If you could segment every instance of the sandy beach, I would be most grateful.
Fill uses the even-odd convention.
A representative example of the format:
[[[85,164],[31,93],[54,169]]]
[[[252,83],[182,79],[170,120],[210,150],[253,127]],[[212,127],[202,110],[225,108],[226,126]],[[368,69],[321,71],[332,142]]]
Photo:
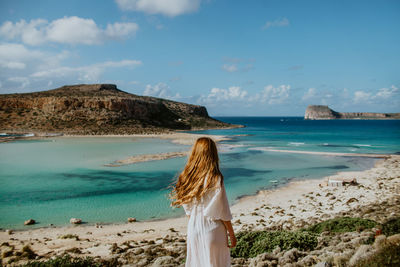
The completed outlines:
[[[379,160],[373,168],[360,172],[340,172],[333,176],[310,180],[294,181],[280,188],[273,190],[260,191],[257,195],[244,197],[231,206],[235,231],[271,229],[295,229],[339,215],[357,215],[356,211],[370,205],[389,201],[400,194],[400,156],[393,155],[385,159]],[[122,248],[119,252],[126,256],[129,251],[135,257],[143,261],[137,266],[146,266],[154,261],[154,257],[147,257],[142,248],[147,248],[153,245],[158,245],[180,254],[184,253],[187,217],[181,217],[164,220],[105,225],[74,225],[62,227],[48,227],[36,229],[30,229],[19,231],[12,231],[3,229],[0,233],[0,243],[8,245],[2,247],[2,252],[9,246],[16,250],[21,250],[23,246],[29,245],[39,258],[47,258],[66,253],[76,256],[88,256],[108,259],[116,256],[115,248]],[[327,185],[327,179],[355,179],[359,184],[334,187]],[[3,258],[3,264],[7,263],[11,258]],[[386,213],[385,218],[396,215]],[[172,135],[165,138],[177,138]],[[179,132],[178,136],[186,135]],[[378,221],[383,218],[373,218]]]

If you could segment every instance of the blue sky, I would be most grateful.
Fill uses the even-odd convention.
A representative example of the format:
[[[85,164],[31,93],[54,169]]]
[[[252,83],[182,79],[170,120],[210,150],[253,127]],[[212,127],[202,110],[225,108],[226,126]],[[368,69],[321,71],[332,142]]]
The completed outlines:
[[[115,83],[120,89],[135,94],[156,96],[206,106],[211,115],[302,116],[308,104],[325,104],[339,111],[400,112],[400,0],[353,1],[261,0],[144,0],[60,1],[0,0],[0,93],[28,92],[51,89],[67,84],[90,83]]]

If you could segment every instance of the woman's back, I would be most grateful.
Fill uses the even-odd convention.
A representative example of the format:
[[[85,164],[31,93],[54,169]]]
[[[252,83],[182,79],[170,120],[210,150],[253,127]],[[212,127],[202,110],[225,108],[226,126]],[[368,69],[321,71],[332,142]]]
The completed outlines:
[[[234,247],[236,244],[236,238],[231,223],[232,216],[230,210],[223,181],[223,177],[219,169],[219,161],[218,154],[215,142],[206,136],[198,139],[193,147],[187,163],[184,169],[179,176],[172,193],[173,202],[172,205],[177,206],[183,206],[189,218],[187,234],[187,251],[186,266],[195,267],[209,267],[207,266],[221,267],[230,266],[230,254],[229,247]],[[228,235],[228,231],[231,245],[228,244]]]
[[[187,253],[186,266],[230,266],[230,255],[227,238],[226,229],[222,221],[230,221],[232,217],[226,195],[224,186],[223,184],[206,192],[200,200],[194,200],[189,204],[183,205],[186,214],[190,216],[187,233]]]

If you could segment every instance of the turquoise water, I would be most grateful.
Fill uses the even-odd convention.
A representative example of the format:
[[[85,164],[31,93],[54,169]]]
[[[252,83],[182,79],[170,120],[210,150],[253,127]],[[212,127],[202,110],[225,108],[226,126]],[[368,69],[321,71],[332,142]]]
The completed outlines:
[[[187,146],[174,144],[167,140],[151,139],[84,137],[86,138],[52,138],[44,140],[20,141],[0,144],[0,228],[24,228],[23,221],[31,217],[39,222],[35,227],[68,224],[70,217],[78,217],[89,223],[107,223],[124,222],[129,217],[135,217],[140,220],[156,219],[183,215],[182,209],[170,209],[167,195],[169,191],[168,187],[185,164],[186,158],[179,158],[128,165],[120,167],[106,167],[105,164],[134,155],[189,150]],[[219,146],[221,161],[221,168],[224,175],[229,199],[232,204],[240,196],[254,194],[259,190],[277,187],[293,179],[317,178],[342,171],[367,169],[373,165],[375,159],[307,155],[261,151],[251,149],[270,147],[282,149],[362,153],[395,153],[399,151],[399,121],[392,121],[384,126],[375,124],[386,121],[365,121],[361,125],[346,124],[329,126],[318,121],[304,121],[298,118],[222,118],[223,120],[235,123],[245,124],[249,127],[238,129],[205,131],[206,133],[231,135],[232,140],[222,142]]]

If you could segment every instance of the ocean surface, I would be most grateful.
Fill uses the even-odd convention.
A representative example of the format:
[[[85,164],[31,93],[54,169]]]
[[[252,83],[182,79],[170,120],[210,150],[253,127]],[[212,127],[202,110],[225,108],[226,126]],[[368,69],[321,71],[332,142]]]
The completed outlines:
[[[71,217],[82,218],[85,223],[121,223],[126,221],[128,217],[135,217],[139,220],[151,220],[183,215],[183,209],[172,209],[168,199],[169,187],[185,164],[186,158],[178,158],[140,163],[118,167],[108,167],[104,165],[114,161],[136,155],[190,150],[190,147],[155,138],[54,137],[42,140],[24,140],[0,144],[0,228],[26,229],[32,227],[45,227],[51,225],[67,225]],[[221,117],[217,119],[232,123],[245,125],[245,128],[201,131],[197,133],[227,135],[232,138],[219,144],[220,158],[229,200],[232,205],[240,196],[256,194],[260,190],[273,188],[287,184],[290,180],[319,178],[342,171],[363,170],[372,167],[376,159],[370,158],[313,155],[273,152],[267,149],[314,151],[325,152],[384,154],[400,154],[400,120],[355,120],[309,121],[299,117]],[[23,226],[23,222],[30,218],[34,219],[39,223],[33,226]]]

